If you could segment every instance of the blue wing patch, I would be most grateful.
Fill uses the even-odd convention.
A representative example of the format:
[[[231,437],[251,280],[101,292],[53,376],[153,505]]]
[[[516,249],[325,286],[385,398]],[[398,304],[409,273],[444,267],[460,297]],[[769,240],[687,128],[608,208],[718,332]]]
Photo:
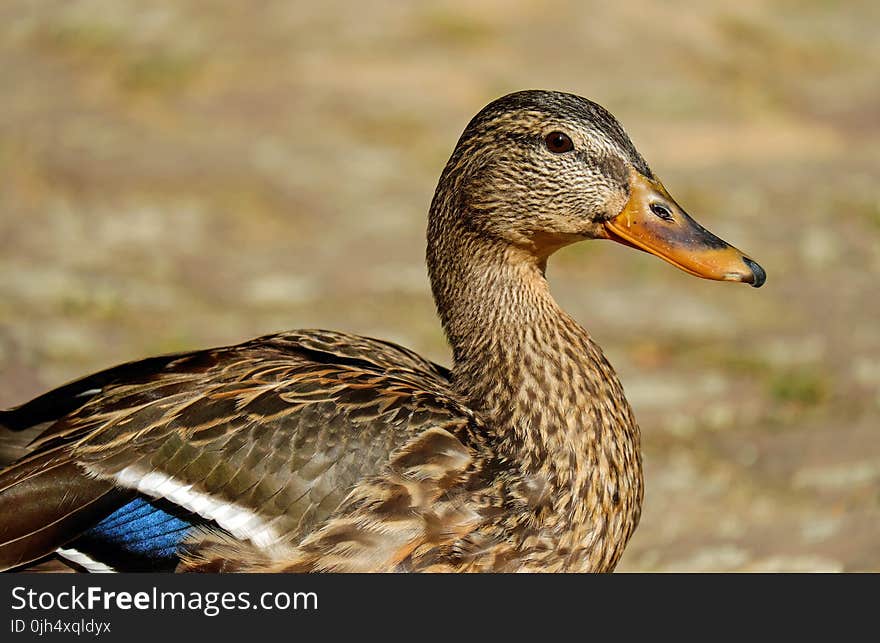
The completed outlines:
[[[197,515],[184,511],[169,502],[138,497],[121,507],[66,546],[84,553],[95,560],[108,565],[120,571],[172,571],[178,563],[182,543],[197,527],[211,523]]]

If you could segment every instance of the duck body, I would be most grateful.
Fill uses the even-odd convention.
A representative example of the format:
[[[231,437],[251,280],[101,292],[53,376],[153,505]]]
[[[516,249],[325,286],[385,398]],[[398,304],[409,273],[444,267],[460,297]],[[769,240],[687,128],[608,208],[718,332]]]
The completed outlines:
[[[453,367],[448,370],[390,342],[330,331],[304,330],[271,335],[229,347],[151,358],[91,375],[0,414],[0,424],[15,431],[42,424],[47,427],[25,456],[0,471],[0,568],[17,568],[56,553],[90,571],[167,571],[368,572],[415,571],[470,572],[613,571],[639,521],[643,492],[639,430],[616,374],[588,333],[553,301],[545,276],[547,257],[560,247],[586,238],[611,238],[649,251],[653,221],[640,221],[644,189],[668,197],[611,115],[585,99],[557,92],[514,93],[489,105],[467,127],[441,178],[429,216],[427,260],[438,313],[453,350]],[[689,272],[716,279],[763,282],[746,257],[700,227],[680,230],[694,222],[668,198],[672,219],[657,253]]]
[[[609,548],[606,560],[592,560],[583,552],[607,550],[592,546],[603,538],[623,543],[637,523],[642,488],[636,427],[630,444],[613,446],[601,454],[602,441],[585,439],[580,455],[562,439],[549,444],[520,444],[500,434],[456,392],[447,370],[395,345],[374,339],[326,331],[297,331],[263,337],[235,346],[173,356],[161,363],[128,364],[93,376],[0,417],[14,427],[47,418],[28,417],[38,408],[75,405],[32,445],[32,452],[0,475],[2,511],[18,518],[4,522],[4,559],[14,555],[13,547],[24,546],[32,553],[44,525],[63,521],[62,531],[75,536],[57,549],[70,561],[96,571],[348,571],[586,571],[612,568],[624,547]],[[627,476],[610,489],[585,485],[587,462],[611,461],[616,447],[631,453],[635,466],[620,469]],[[589,514],[605,502],[626,505],[617,525]],[[14,509],[23,499],[34,507],[33,523]],[[531,374],[522,386],[541,385]],[[535,466],[523,467],[517,450]],[[533,412],[528,421],[547,421]]]

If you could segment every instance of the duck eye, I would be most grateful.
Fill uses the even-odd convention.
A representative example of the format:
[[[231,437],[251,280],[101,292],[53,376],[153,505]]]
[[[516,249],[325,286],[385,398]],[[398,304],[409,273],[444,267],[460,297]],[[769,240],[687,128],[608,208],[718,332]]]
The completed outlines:
[[[573,143],[570,137],[562,132],[558,131],[553,131],[545,137],[545,143],[549,151],[557,154],[571,151],[574,147]]]
[[[650,210],[657,216],[662,219],[666,221],[672,221],[674,218],[671,212],[665,205],[658,203],[652,203],[650,206]]]

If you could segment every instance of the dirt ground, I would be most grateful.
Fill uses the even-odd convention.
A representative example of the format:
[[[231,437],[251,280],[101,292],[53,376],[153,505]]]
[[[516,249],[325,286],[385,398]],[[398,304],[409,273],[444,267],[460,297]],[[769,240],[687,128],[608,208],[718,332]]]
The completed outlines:
[[[446,364],[450,360],[430,299],[423,255],[426,210],[441,169],[466,121],[486,102],[509,91],[536,87],[570,91],[595,99],[615,113],[674,197],[704,225],[756,258],[769,272],[761,290],[694,279],[651,257],[600,241],[567,248],[551,261],[549,275],[558,300],[594,334],[618,370],[643,430],[647,485],[643,520],[619,568],[626,571],[811,570],[880,570],[880,195],[880,8],[873,1],[723,2],[345,2],[126,0],[5,0],[0,8],[0,406],[10,406],[84,373],[150,354],[226,344],[287,328],[327,327],[394,339]]]

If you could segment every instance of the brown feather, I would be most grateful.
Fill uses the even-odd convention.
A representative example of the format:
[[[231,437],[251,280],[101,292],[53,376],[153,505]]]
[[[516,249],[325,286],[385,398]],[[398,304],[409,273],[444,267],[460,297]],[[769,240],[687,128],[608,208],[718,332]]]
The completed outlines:
[[[4,517],[0,527],[0,570],[14,568],[42,558],[73,539],[121,505],[130,494],[115,488],[112,484],[86,476],[83,470],[69,460],[66,453],[51,452],[25,460],[5,470],[0,475],[0,516]]]

